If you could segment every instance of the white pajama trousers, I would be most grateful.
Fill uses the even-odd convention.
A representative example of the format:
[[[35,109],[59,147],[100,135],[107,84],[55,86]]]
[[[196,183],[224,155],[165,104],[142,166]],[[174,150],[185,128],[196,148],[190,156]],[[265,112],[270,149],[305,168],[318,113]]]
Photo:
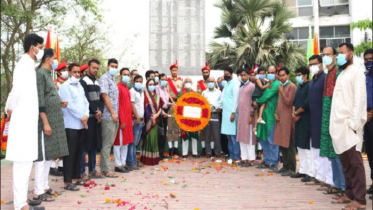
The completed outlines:
[[[41,141],[42,145],[42,147],[43,161],[35,161],[35,175],[34,192],[36,195],[40,195],[46,192],[44,191],[47,190],[51,187],[49,187],[49,182],[48,178],[51,164],[55,161],[49,160],[45,160],[44,138],[44,133],[42,133]]]
[[[313,153],[314,161],[316,172],[316,176],[315,178],[320,181],[324,182],[328,184],[333,185],[333,174],[331,165],[331,161],[326,157],[321,157],[320,154],[320,149],[315,148],[311,148]]]
[[[58,167],[63,167],[63,160],[61,159],[59,159],[58,163]],[[57,168],[57,164],[55,163],[58,161],[53,161],[51,165],[51,168]]]
[[[310,177],[314,177],[315,175],[314,161],[313,154],[312,150],[307,149],[303,149],[298,147],[298,153],[300,165],[299,173],[309,175]]]
[[[189,145],[189,140],[182,140],[182,155],[184,156],[188,155]],[[192,140],[192,153],[193,155],[197,155],[197,139],[193,138],[191,138]]]
[[[117,146],[114,145],[113,151],[114,149],[114,154],[115,166],[118,167],[124,166],[126,165],[126,161],[128,149],[128,143],[127,145],[123,145],[122,142],[123,137],[122,136],[122,132],[119,132],[120,136],[119,137],[120,144],[121,145]]]
[[[242,160],[248,160],[250,161],[255,160],[256,156],[255,155],[255,145],[248,144],[241,142],[240,143],[241,156]]]
[[[178,148],[178,141],[169,141],[168,144],[169,149],[174,148]]]
[[[19,210],[23,207],[27,205],[27,198],[29,182],[30,175],[32,170],[33,163],[32,161],[28,161],[26,162],[13,162],[13,184],[14,202],[14,206],[15,210]]]

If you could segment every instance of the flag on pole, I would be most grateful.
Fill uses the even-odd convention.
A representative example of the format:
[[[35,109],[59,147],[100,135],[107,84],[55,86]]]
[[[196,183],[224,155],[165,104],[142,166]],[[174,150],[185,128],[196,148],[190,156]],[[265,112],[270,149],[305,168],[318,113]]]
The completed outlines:
[[[58,62],[60,63],[60,51],[59,44],[58,35],[56,39],[56,44],[55,49]]]
[[[313,53],[314,55],[318,55],[320,54],[319,43],[318,39],[318,35],[315,31],[313,39]]]
[[[311,26],[309,26],[309,34],[308,43],[307,50],[307,54],[306,61],[307,59],[307,64],[309,64],[308,58],[309,59],[313,54],[314,49],[313,48],[313,44],[312,35]]]
[[[46,41],[45,48],[51,48],[50,34],[50,30],[48,30],[47,37]]]
[[[52,49],[55,49],[55,45],[53,37],[53,35],[50,40],[50,44]]]

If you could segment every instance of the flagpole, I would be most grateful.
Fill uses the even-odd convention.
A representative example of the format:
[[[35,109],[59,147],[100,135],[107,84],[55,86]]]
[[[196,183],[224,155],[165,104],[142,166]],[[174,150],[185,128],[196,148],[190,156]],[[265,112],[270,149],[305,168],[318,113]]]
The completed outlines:
[[[318,35],[317,36],[317,42],[318,44],[317,43],[318,48],[320,46],[319,37],[319,1],[317,0],[315,1],[313,1],[313,8],[314,24],[314,34]],[[315,40],[315,37],[314,38]]]

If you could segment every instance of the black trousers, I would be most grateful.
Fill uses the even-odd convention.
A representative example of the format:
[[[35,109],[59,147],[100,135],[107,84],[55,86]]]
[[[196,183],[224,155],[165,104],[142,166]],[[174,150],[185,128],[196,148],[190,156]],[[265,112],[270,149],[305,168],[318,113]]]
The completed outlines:
[[[69,155],[64,157],[63,159],[64,163],[64,182],[67,183],[72,183],[72,179],[80,179],[80,166],[82,153],[83,149],[82,150],[83,144],[83,129],[79,130],[73,129],[65,129],[66,133],[68,147],[69,151]]]
[[[295,142],[291,139],[289,144],[289,148],[281,147],[280,148],[281,154],[282,152],[282,157],[283,165],[284,169],[289,170],[293,172],[297,171],[296,170],[296,151]]]
[[[159,127],[163,128],[163,136],[159,131],[158,134],[158,140],[159,156],[162,157],[165,149],[165,145],[167,140],[167,126],[168,118],[164,118],[161,114],[159,118],[158,125]],[[168,109],[163,109],[166,114],[168,111]]]
[[[365,147],[368,159],[369,164],[371,171],[371,180],[373,180],[373,120],[369,120],[371,121],[367,123],[366,124],[364,128],[364,139]]]

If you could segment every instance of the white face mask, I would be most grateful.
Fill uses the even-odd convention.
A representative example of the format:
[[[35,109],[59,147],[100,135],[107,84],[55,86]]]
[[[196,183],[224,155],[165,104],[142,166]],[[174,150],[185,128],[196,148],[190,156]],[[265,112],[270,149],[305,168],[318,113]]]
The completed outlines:
[[[190,89],[191,89],[192,85],[192,84],[188,82],[188,83],[185,84],[185,88]]]
[[[310,68],[312,75],[316,75],[319,71],[320,70],[318,66],[319,65],[312,65]]]
[[[70,77],[71,82],[75,84],[79,82],[80,78],[77,78],[73,76]]]
[[[36,55],[34,52],[34,56],[35,55],[37,60],[41,60],[44,54],[44,49],[38,49],[38,53]]]
[[[68,76],[68,72],[67,71],[63,71],[62,73],[61,71],[61,77],[60,75],[61,78],[66,79]]]

